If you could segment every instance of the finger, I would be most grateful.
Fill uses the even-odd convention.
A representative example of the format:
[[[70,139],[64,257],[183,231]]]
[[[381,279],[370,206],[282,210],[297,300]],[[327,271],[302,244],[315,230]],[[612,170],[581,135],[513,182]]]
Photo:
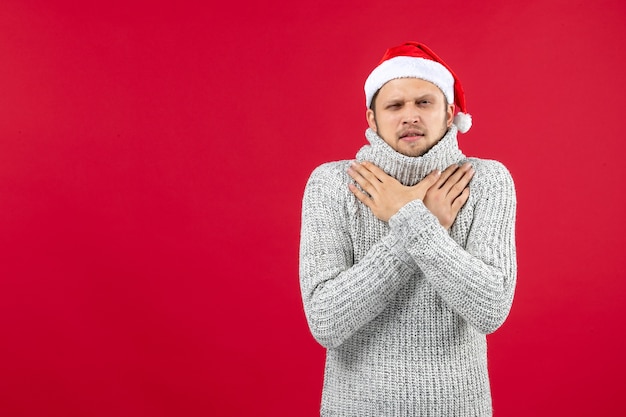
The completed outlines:
[[[442,172],[440,177],[436,184],[436,188],[441,188],[446,182],[450,176],[454,174],[458,169],[460,166],[457,164],[453,164],[448,167]]]
[[[459,172],[455,173],[448,183],[447,186],[451,185],[448,190],[448,194],[445,197],[449,199],[453,199],[460,195],[467,187],[472,178],[474,174],[474,169],[470,166],[468,170],[463,172]],[[453,182],[459,174],[460,176],[456,182]],[[464,168],[467,169],[467,167]]]
[[[371,196],[377,192],[376,186],[379,182],[372,174],[357,163],[353,163],[347,171],[351,178],[366,192]]]
[[[365,162],[360,163],[356,162],[351,163],[351,168],[357,171],[361,176],[365,178],[369,181],[375,186],[379,183],[382,183],[381,178],[387,174],[383,174],[385,173],[373,164]],[[371,170],[377,170],[379,174],[378,176]]]
[[[391,177],[376,165],[370,162],[366,161],[365,161],[361,163],[362,167],[369,171],[370,172],[376,177],[378,181],[383,182],[387,179]]]
[[[421,187],[426,187],[423,189],[427,190],[436,185],[439,179],[443,174],[438,170],[434,170],[425,177],[418,183]]]
[[[373,167],[384,174],[385,173],[374,165],[370,163],[368,167],[362,163],[352,162],[350,168],[355,171],[364,179],[369,183],[369,187],[376,190],[378,185],[383,182],[368,168]]]
[[[366,193],[362,191],[355,185],[351,183],[348,185],[351,192],[355,195],[357,199],[363,203],[369,208],[371,209],[374,202],[373,201]]]
[[[456,184],[460,181],[465,183],[460,186],[461,187],[457,189],[458,193],[457,194],[461,192],[464,187],[469,183],[469,179],[464,177],[468,171],[472,169],[471,164],[469,163],[465,163],[457,168],[446,180],[440,187],[445,193],[447,195]]]
[[[455,217],[467,201],[469,197],[470,193],[469,187],[466,187],[458,197],[456,197],[452,203],[451,208],[452,212],[454,216]]]

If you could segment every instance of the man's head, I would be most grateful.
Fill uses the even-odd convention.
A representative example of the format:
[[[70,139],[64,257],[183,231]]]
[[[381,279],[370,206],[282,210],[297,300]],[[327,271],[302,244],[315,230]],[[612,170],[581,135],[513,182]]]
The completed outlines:
[[[455,123],[462,134],[471,128],[471,117],[465,113],[465,100],[463,91],[460,83],[450,68],[438,57],[423,44],[409,42],[402,45],[388,49],[380,63],[369,76],[365,84],[366,103],[368,107],[366,115],[369,126],[375,131],[396,151],[409,156],[419,156],[425,153],[444,136],[450,126]],[[455,103],[461,111],[454,117]]]

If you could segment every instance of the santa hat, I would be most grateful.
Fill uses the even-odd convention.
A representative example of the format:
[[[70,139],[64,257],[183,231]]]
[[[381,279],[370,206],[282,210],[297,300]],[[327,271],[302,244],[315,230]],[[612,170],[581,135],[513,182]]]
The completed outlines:
[[[449,66],[425,45],[417,42],[407,42],[401,45],[388,49],[379,64],[370,74],[365,83],[366,104],[368,109],[376,92],[386,83],[391,80],[401,78],[418,78],[431,82],[441,89],[449,103],[454,103],[459,110],[453,120],[460,133],[468,132],[472,124],[472,118],[466,111],[465,95],[459,80]]]

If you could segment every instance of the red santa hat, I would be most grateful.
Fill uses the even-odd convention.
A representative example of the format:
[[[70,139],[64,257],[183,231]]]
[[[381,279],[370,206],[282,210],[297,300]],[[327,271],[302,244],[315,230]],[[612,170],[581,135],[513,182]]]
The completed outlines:
[[[472,124],[472,118],[466,111],[465,95],[459,80],[450,67],[425,45],[417,42],[407,42],[401,45],[388,49],[379,64],[370,74],[365,83],[366,104],[368,109],[376,92],[386,83],[391,80],[401,78],[418,78],[431,82],[441,89],[449,103],[454,103],[457,107],[458,111],[453,120],[460,133],[468,132]]]

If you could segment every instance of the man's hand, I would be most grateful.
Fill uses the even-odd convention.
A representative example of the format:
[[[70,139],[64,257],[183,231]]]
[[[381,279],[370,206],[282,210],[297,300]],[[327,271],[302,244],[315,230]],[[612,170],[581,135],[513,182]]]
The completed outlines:
[[[443,227],[447,230],[451,227],[454,222],[459,211],[467,201],[469,197],[469,189],[468,185],[474,174],[474,170],[470,163],[466,163],[461,166],[455,165],[450,166],[442,173],[434,186],[429,188],[423,200],[426,207],[436,216]]]
[[[368,162],[353,162],[351,166],[348,170],[348,174],[365,192],[362,191],[355,185],[350,182],[349,187],[356,197],[369,208],[376,217],[383,221],[387,221],[405,205],[411,201],[418,199],[424,200],[428,190],[436,183],[441,174],[438,170],[432,172],[421,181],[413,186],[405,186],[372,163]]]

